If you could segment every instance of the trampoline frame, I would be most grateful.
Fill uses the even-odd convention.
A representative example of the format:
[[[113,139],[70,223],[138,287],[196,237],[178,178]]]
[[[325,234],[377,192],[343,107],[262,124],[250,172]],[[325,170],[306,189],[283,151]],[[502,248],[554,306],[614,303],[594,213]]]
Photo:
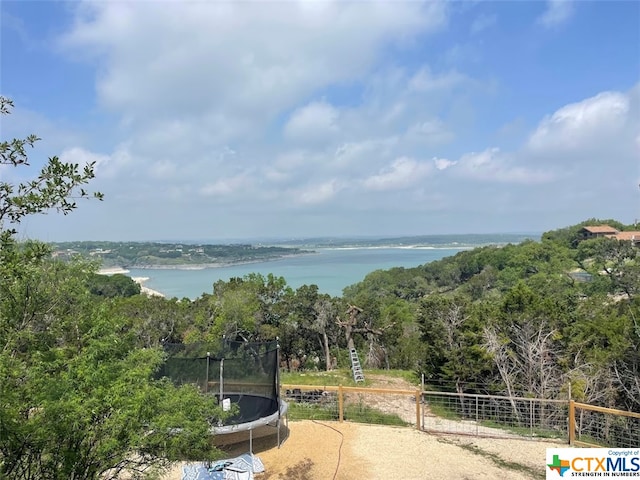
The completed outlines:
[[[204,395],[217,395],[220,406],[225,398],[225,392],[227,398],[246,395],[255,397],[266,398],[272,398],[277,406],[276,410],[269,415],[246,422],[215,426],[210,427],[210,433],[215,436],[224,436],[236,433],[249,432],[249,450],[253,455],[253,431],[262,427],[273,426],[277,427],[277,444],[279,449],[281,445],[281,426],[283,416],[286,420],[286,427],[288,427],[288,404],[280,397],[280,374],[279,370],[280,362],[280,350],[279,339],[276,338],[275,392],[275,398],[263,395],[256,392],[236,392],[232,391],[226,392],[224,390],[225,379],[224,374],[224,357],[215,359],[220,362],[219,373],[219,387],[217,392],[209,389],[210,362],[213,358],[208,350],[206,354],[206,381],[204,387]],[[234,442],[224,443],[223,441],[222,445],[227,445],[241,442]]]

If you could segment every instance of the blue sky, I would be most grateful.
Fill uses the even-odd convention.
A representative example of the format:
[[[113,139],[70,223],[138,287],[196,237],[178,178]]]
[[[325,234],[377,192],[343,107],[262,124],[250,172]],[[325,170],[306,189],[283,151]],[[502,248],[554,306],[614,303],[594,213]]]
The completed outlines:
[[[201,2],[141,1],[47,2],[0,1],[1,25],[0,92],[16,103],[12,114],[2,119],[2,139],[37,134],[42,139],[31,153],[32,169],[1,169],[0,178],[14,181],[35,175],[35,169],[53,154],[73,163],[98,162],[93,187],[105,193],[105,202],[85,202],[70,216],[52,214],[30,218],[20,226],[21,236],[51,241],[95,239],[116,240],[278,238],[325,236],[516,232],[544,231],[598,216],[632,223],[640,214],[640,2],[502,1],[396,2]]]

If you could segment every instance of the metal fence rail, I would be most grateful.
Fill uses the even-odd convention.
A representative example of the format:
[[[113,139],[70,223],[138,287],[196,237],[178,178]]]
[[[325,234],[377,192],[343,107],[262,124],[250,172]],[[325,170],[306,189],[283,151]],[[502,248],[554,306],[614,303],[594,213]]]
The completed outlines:
[[[473,394],[461,394],[445,392],[425,391],[423,395],[424,402],[423,415],[423,429],[430,432],[503,438],[520,438],[527,437],[532,439],[551,438],[567,438],[568,401]]]
[[[575,426],[569,432],[569,441],[572,445],[590,447],[637,448],[640,444],[640,413],[628,412],[584,404],[570,401],[570,423]]]

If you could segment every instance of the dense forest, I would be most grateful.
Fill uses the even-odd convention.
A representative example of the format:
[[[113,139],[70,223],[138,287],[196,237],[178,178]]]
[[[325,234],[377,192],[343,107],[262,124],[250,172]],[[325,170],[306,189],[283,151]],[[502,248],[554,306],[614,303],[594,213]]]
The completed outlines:
[[[429,388],[461,392],[476,392],[547,398],[571,398],[598,405],[640,412],[640,251],[632,235],[585,237],[583,226],[606,224],[625,233],[636,229],[613,220],[592,220],[543,234],[539,241],[478,248],[418,267],[374,271],[336,297],[320,293],[314,284],[291,289],[284,278],[254,274],[215,283],[210,292],[194,300],[146,297],[128,276],[96,276],[100,263],[78,257],[62,260],[49,245],[36,241],[18,242],[14,226],[30,215],[54,210],[70,214],[80,199],[102,199],[102,193],[84,190],[94,176],[93,163],[82,169],[52,156],[36,178],[21,184],[0,183],[0,478],[31,479],[114,479],[125,469],[132,478],[141,478],[174,459],[215,458],[217,451],[208,441],[209,425],[226,417],[212,397],[201,395],[194,386],[175,386],[154,376],[164,361],[163,343],[175,342],[191,343],[221,339],[260,340],[279,338],[283,369],[329,369],[349,366],[347,347],[356,346],[366,367],[411,370],[426,376]],[[7,168],[29,167],[25,149],[39,140],[34,136],[0,143],[0,167]],[[0,96],[0,115],[11,112],[12,102]]]

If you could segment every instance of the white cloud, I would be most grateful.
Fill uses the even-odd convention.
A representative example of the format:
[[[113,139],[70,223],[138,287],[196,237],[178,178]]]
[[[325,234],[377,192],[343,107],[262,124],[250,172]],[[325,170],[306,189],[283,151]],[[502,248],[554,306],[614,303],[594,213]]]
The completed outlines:
[[[510,156],[501,152],[499,148],[491,148],[478,153],[473,152],[463,155],[456,164],[455,171],[459,174],[474,180],[504,183],[525,184],[534,184],[545,183],[554,180],[554,176],[551,172],[522,165],[518,165]]]
[[[345,167],[352,166],[359,166],[367,162],[373,157],[380,157],[384,158],[392,154],[397,145],[399,140],[397,136],[389,136],[391,137],[373,139],[371,138],[343,143],[336,148],[333,161],[336,165]]]
[[[546,11],[538,18],[538,22],[547,28],[551,28],[559,26],[569,20],[574,11],[574,5],[572,0],[547,0]]]
[[[418,183],[428,175],[432,170],[432,165],[427,162],[422,162],[411,158],[403,157],[395,159],[390,167],[384,169],[380,172],[367,178],[363,182],[364,189],[379,191],[403,189]]]
[[[157,162],[151,167],[150,173],[153,177],[163,179],[168,179],[175,178],[178,172],[178,166],[174,162],[165,159]]]
[[[291,139],[306,141],[322,140],[334,136],[338,131],[337,121],[339,116],[339,111],[331,105],[323,101],[318,102],[312,102],[293,112],[284,128],[284,132],[285,136]]]
[[[342,188],[342,184],[335,179],[332,179],[325,182],[317,184],[308,185],[301,189],[294,190],[294,195],[297,203],[309,205],[313,205],[327,202],[335,196]]]
[[[451,142],[455,136],[453,132],[447,129],[443,122],[439,119],[436,118],[414,124],[409,129],[407,133],[407,138],[429,145],[437,145]]]
[[[252,187],[253,183],[252,179],[246,175],[240,174],[233,177],[223,178],[210,183],[205,184],[200,190],[201,195],[206,196],[213,196],[222,197],[232,195],[243,195],[246,191]]]
[[[102,103],[134,122],[140,122],[147,113],[173,117],[185,111],[221,111],[243,117],[248,115],[258,122],[294,105],[297,100],[326,85],[358,78],[374,64],[381,44],[397,42],[414,35],[439,29],[447,20],[445,4],[441,2],[417,3],[410,2],[392,3],[382,1],[362,3],[325,2],[322,6],[311,7],[304,2],[268,3],[226,3],[164,2],[161,9],[154,2],[83,2],[73,29],[61,42],[65,49],[91,55],[102,63],[98,92]]]
[[[627,121],[630,109],[630,100],[628,96],[619,92],[604,92],[582,101],[564,106],[551,115],[544,118],[529,139],[528,146],[535,150],[552,149],[562,151],[568,150],[583,149],[598,143],[602,144],[612,140]]]
[[[433,161],[436,168],[436,169],[441,170],[445,170],[450,167],[455,165],[458,163],[455,161],[451,161],[447,159],[439,158],[434,158]]]
[[[132,157],[126,147],[121,146],[111,155],[95,153],[80,147],[73,147],[63,150],[59,156],[61,161],[81,165],[95,163],[95,174],[101,179],[112,179],[123,173],[132,161]]]
[[[587,212],[584,218],[597,216],[593,205],[610,205],[614,198],[626,198],[629,194],[632,183],[628,179],[637,177],[640,153],[634,141],[640,128],[640,85],[627,92],[604,92],[578,102],[563,106],[552,114],[543,118],[527,140],[520,147],[510,152],[505,152],[496,147],[462,155],[456,164],[447,169],[457,176],[473,182],[481,182],[489,184],[520,185],[528,189],[519,191],[519,201],[529,201],[550,208],[573,205],[580,209],[583,204]]]

